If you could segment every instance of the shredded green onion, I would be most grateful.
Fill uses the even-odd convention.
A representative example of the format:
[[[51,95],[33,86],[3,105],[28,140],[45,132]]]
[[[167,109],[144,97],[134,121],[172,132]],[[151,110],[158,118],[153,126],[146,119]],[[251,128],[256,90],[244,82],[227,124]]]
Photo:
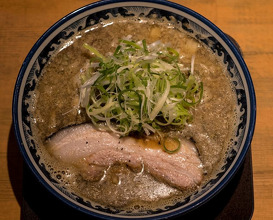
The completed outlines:
[[[183,65],[179,62],[180,60],[178,51],[163,44],[157,42],[148,45],[145,40],[137,42],[126,39],[126,40],[121,39],[113,54],[106,56],[102,55],[98,50],[85,43],[84,47],[90,51],[94,56],[90,61],[91,63],[89,68],[81,77],[83,83],[80,89],[80,105],[86,109],[87,114],[95,125],[100,126],[104,124],[111,130],[123,136],[129,135],[132,132],[143,132],[147,135],[159,131],[161,127],[171,125],[182,126],[191,121],[193,117],[191,109],[201,101],[203,94],[203,83],[196,78],[193,69],[185,71],[181,70]]]

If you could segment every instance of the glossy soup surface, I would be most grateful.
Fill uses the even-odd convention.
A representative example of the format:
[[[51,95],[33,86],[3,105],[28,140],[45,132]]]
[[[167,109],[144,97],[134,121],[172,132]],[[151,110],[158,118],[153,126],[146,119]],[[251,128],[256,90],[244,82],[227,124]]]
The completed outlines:
[[[136,41],[146,39],[148,44],[159,40],[168,44],[179,51],[182,63],[190,69],[192,56],[195,56],[194,73],[204,84],[204,94],[201,103],[193,109],[194,120],[183,128],[176,131],[169,131],[171,136],[174,133],[191,140],[195,143],[204,167],[204,183],[211,177],[223,161],[233,135],[237,118],[235,96],[229,79],[224,67],[218,58],[205,46],[174,25],[151,20],[143,20],[139,21],[119,19],[118,18],[107,24],[99,24],[77,34],[62,45],[50,60],[44,69],[33,96],[33,118],[32,125],[39,147],[38,152],[41,156],[41,160],[55,179],[66,187],[89,200],[108,206],[119,208],[138,209],[144,209],[172,204],[191,193],[193,189],[181,191],[156,180],[146,172],[139,176],[124,165],[114,165],[108,171],[105,181],[91,182],[84,180],[74,167],[60,163],[48,153],[44,143],[49,136],[70,125],[80,124],[89,121],[84,109],[79,109],[79,89],[80,83],[79,74],[84,71],[89,62],[91,55],[82,45],[87,42],[103,54],[111,53],[116,48],[118,40],[130,35]]]

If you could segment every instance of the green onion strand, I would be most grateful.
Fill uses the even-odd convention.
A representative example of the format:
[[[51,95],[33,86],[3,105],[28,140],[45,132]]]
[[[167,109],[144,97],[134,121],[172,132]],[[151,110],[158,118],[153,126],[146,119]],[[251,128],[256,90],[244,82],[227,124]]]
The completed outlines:
[[[164,137],[163,144],[163,150],[168,153],[171,154],[175,153],[175,152],[179,151],[179,150],[181,147],[181,143],[179,139],[178,138],[174,138],[166,137],[165,139]]]

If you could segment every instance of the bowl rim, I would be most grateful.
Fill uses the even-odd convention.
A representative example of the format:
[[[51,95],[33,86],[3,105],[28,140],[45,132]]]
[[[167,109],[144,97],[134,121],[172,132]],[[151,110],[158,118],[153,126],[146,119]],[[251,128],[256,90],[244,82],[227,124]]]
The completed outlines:
[[[181,209],[173,211],[173,212],[160,215],[160,218],[172,217],[180,214],[184,214],[197,208],[210,200],[220,192],[229,182],[241,166],[248,151],[252,140],[256,121],[256,98],[253,83],[245,62],[239,50],[228,36],[224,33],[213,23],[198,13],[182,5],[172,2],[164,0],[105,0],[92,3],[84,6],[66,15],[51,26],[36,42],[27,55],[18,74],[14,90],[12,104],[12,117],[15,134],[21,153],[23,156],[24,160],[30,169],[35,175],[38,181],[51,193],[57,198],[69,206],[86,214],[91,215],[90,211],[76,205],[65,198],[60,196],[40,175],[32,163],[32,162],[28,156],[23,144],[19,129],[18,112],[18,108],[19,92],[24,74],[30,61],[34,55],[36,51],[47,38],[51,34],[59,27],[76,16],[92,9],[107,5],[119,3],[126,3],[130,2],[135,3],[152,3],[155,5],[161,5],[170,7],[189,14],[209,27],[226,43],[237,59],[244,75],[248,87],[250,103],[250,118],[249,125],[244,146],[242,146],[242,151],[227,175],[222,180],[218,185],[205,196],[195,202],[190,206],[184,208],[182,213]],[[107,219],[125,219],[121,216],[115,217],[104,215],[94,212],[92,212],[92,216]],[[142,218],[149,219],[158,219],[159,216],[152,216],[146,217],[142,216]]]

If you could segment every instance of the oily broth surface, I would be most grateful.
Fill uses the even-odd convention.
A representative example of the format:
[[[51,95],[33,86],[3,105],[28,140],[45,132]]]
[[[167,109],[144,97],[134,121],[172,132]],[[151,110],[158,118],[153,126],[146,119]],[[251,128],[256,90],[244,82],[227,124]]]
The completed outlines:
[[[193,110],[194,118],[193,122],[180,131],[170,131],[170,135],[178,135],[192,139],[195,143],[204,166],[204,184],[211,176],[220,167],[233,135],[236,122],[236,116],[235,95],[223,67],[217,59],[206,47],[175,27],[150,20],[138,22],[119,19],[104,27],[101,23],[87,33],[79,33],[60,47],[59,52],[54,55],[44,69],[35,91],[33,106],[33,120],[32,127],[39,146],[38,151],[41,156],[41,163],[45,164],[54,177],[73,191],[86,198],[108,206],[137,209],[146,209],[173,204],[183,197],[190,194],[192,189],[186,192],[182,192],[156,180],[145,172],[137,173],[131,171],[123,165],[110,167],[104,181],[94,182],[88,182],[82,179],[75,168],[60,163],[51,157],[43,145],[47,137],[68,126],[89,121],[83,110],[78,109],[79,99],[79,74],[84,71],[91,57],[89,53],[82,45],[87,42],[103,54],[114,51],[119,39],[131,35],[134,40],[146,39],[148,44],[158,40],[168,44],[180,52],[181,60],[186,67],[190,68],[192,56],[195,55],[195,63],[194,67],[196,74],[204,84],[204,97],[201,103]],[[155,204],[150,201],[157,201]]]

